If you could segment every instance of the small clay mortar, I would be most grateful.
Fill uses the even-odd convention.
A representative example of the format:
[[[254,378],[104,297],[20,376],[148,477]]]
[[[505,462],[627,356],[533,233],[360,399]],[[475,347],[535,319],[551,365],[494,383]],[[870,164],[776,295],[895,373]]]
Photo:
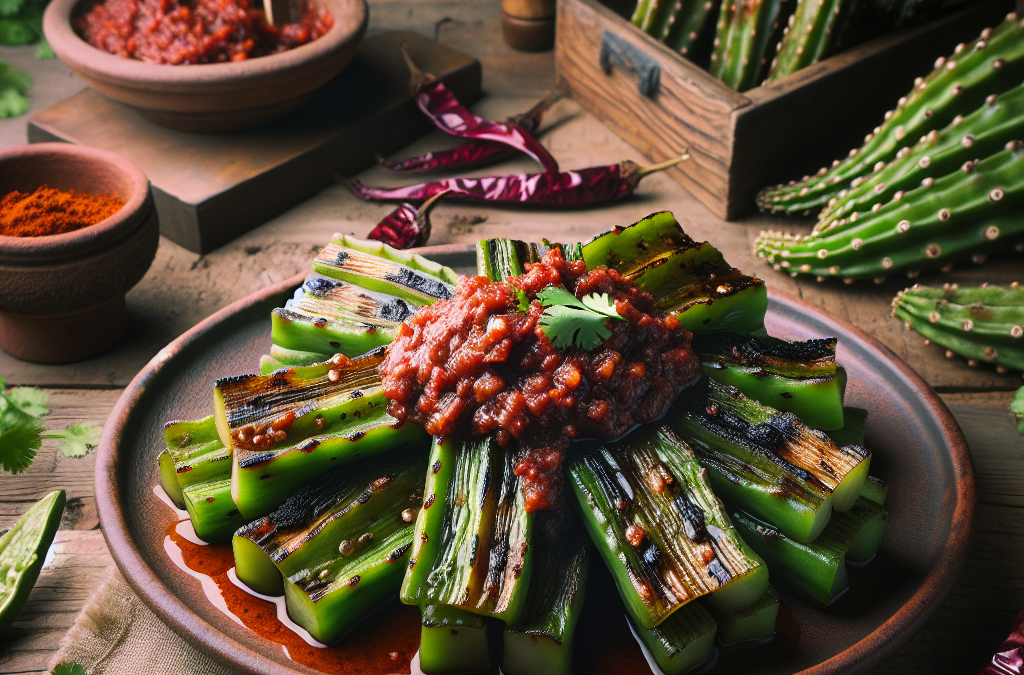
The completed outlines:
[[[146,175],[129,160],[109,151],[60,143],[47,143],[19,147],[0,153],[0,197],[13,191],[32,192],[43,185],[60,190],[97,194],[116,194],[125,201],[124,207],[112,216],[96,224],[72,232],[48,236],[26,237],[0,236],[0,348],[19,359],[39,363],[68,363],[92,358],[110,349],[124,334],[128,325],[125,293],[143,277],[155,257],[159,236],[158,221]]]

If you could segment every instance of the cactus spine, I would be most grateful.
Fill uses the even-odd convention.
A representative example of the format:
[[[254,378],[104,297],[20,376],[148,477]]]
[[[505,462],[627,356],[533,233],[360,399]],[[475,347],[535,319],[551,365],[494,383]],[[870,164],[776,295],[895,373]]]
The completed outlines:
[[[804,236],[762,232],[755,244],[757,254],[778,269],[784,269],[793,276],[808,274],[820,277],[867,278],[881,279],[891,273],[906,272],[913,277],[922,269],[938,268],[969,256],[981,263],[987,254],[1005,250],[1008,242],[1024,244],[1024,163],[1024,143],[1013,141],[1002,151],[937,180],[928,179],[919,187],[877,209],[832,222],[827,228]]]
[[[632,18],[632,23],[645,32],[660,40],[672,49],[685,56],[690,56],[712,23],[710,19],[716,3],[711,0],[639,0]]]
[[[778,80],[803,68],[818,62],[837,50],[861,0],[799,0],[795,13],[790,16],[768,77],[769,82]]]
[[[744,91],[757,85],[763,80],[772,51],[781,33],[781,29],[792,4],[789,0],[722,0],[713,52],[709,69],[712,74],[737,91]]]
[[[1012,140],[1024,138],[1024,85],[1020,85],[999,96],[991,95],[982,107],[961,120],[957,118],[942,131],[931,131],[914,146],[902,149],[894,160],[883,169],[853,181],[852,187],[831,200],[819,217],[815,231],[826,230],[835,221],[850,217],[853,212],[866,211],[894,200],[901,200],[903,195],[921,185],[922,181],[947,175],[959,169],[968,169],[967,164],[996,153]]]
[[[834,162],[831,168],[823,168],[813,176],[762,191],[757,200],[759,208],[773,212],[804,213],[824,207],[829,200],[858,177],[865,176],[894,159],[898,151],[932,130],[944,128],[957,116],[976,109],[992,94],[999,94],[1019,84],[1024,76],[1024,22],[1018,23],[1017,15],[1011,13],[1004,22],[994,29],[985,29],[979,39],[969,45],[959,45],[951,57],[938,59],[935,70],[927,77],[917,80],[913,91],[899,101],[896,109],[887,113],[882,124],[866,137],[864,145],[851,151],[848,157]]]
[[[947,356],[959,355],[968,359],[968,364],[974,366],[983,363],[995,364],[1001,373],[1011,369],[1024,370],[1024,288],[1016,282],[1006,287],[984,285],[977,287],[960,288],[955,284],[947,284],[941,288],[914,286],[899,293],[892,302],[892,315],[904,321],[908,329],[915,330],[929,341],[947,349]]]

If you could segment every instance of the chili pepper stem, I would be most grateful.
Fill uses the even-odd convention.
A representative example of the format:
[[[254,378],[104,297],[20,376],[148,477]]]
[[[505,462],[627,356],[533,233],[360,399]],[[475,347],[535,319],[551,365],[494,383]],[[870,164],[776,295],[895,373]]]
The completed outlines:
[[[637,172],[638,178],[641,178],[651,173],[661,171],[681,163],[682,162],[691,159],[689,152],[684,150],[683,154],[678,157],[656,164],[646,167],[638,167]]]
[[[403,41],[400,44],[400,49],[410,71],[410,93],[415,98],[424,88],[438,82],[438,77],[419,68],[413,60],[408,51],[407,42]]]
[[[416,242],[418,246],[422,246],[426,244],[429,239],[431,232],[431,222],[428,216],[429,212],[438,201],[451,192],[449,188],[431,197],[422,203],[418,209],[415,221],[420,231]]]

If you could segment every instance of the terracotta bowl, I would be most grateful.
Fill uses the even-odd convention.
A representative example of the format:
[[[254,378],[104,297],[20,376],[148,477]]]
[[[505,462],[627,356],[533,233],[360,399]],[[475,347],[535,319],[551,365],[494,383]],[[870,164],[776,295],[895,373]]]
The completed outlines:
[[[365,0],[314,0],[330,11],[334,18],[334,26],[321,38],[286,52],[233,63],[192,65],[160,65],[114,55],[89,45],[73,29],[72,20],[94,0],[53,0],[46,9],[43,20],[44,33],[57,56],[95,89],[108,97],[135,108],[150,121],[163,126],[187,131],[218,132],[253,127],[282,116],[310,98],[315,90],[337,75],[351,60],[365,31],[368,13]]]
[[[14,191],[31,192],[40,186],[98,194],[118,194],[126,205],[114,215],[94,225],[70,233],[38,237],[0,237],[0,348],[19,359],[41,363],[65,363],[84,360],[105,352],[122,337],[128,324],[124,294],[143,277],[155,257],[159,236],[158,222],[147,177],[132,162],[113,152],[62,143],[47,143],[19,147],[0,153],[0,197]]]

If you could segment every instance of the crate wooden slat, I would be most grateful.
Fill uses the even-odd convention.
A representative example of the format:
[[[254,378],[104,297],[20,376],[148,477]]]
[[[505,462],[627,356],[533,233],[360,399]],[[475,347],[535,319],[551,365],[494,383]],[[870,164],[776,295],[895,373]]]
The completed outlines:
[[[559,0],[556,42],[556,66],[559,78],[567,83],[577,101],[653,162],[666,160],[689,148],[692,160],[670,170],[671,176],[721,218],[732,219],[752,210],[758,189],[810,173],[862,143],[864,137],[911,87],[915,77],[929,73],[936,57],[950,54],[957,43],[975,39],[983,28],[997,24],[1014,5],[1010,0],[990,0],[972,4],[968,9],[906,32],[884,36],[820,62],[772,84],[737,93],[700,68],[631,24],[627,19],[597,0]],[[652,98],[645,97],[638,88],[637,75],[615,66],[606,74],[599,61],[606,32],[660,68],[660,83]]]

